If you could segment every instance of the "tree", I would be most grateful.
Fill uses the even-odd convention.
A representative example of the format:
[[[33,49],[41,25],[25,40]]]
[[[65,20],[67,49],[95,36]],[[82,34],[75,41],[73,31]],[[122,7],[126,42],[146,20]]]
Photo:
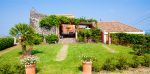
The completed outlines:
[[[15,37],[18,37],[19,39],[19,43],[21,44],[22,50],[24,55],[27,55],[29,51],[30,55],[31,53],[32,48],[34,37],[33,33],[34,35],[34,30],[33,29],[30,25],[22,23],[18,23],[20,24],[16,24],[15,26],[11,28],[9,34]],[[30,45],[30,47],[27,51],[27,45]]]

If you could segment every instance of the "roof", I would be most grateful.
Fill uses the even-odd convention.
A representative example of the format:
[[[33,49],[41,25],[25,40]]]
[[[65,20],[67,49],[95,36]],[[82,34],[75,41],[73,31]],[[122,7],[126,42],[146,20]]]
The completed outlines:
[[[131,26],[118,22],[115,21],[111,22],[101,22],[103,21],[97,23],[99,28],[103,31],[110,32],[142,32],[144,31]]]

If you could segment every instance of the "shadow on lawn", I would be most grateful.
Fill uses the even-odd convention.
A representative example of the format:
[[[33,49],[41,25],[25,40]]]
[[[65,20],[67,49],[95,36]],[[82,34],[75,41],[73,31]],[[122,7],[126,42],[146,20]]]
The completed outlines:
[[[36,67],[36,72],[37,74],[40,70],[41,69]]]
[[[133,52],[130,52],[128,53],[134,55],[136,53],[132,51]]]
[[[43,53],[43,51],[36,50],[32,50],[31,53],[32,55],[40,53]],[[21,52],[17,52],[20,54],[22,54],[22,51],[19,51]]]
[[[82,67],[81,64],[78,68],[78,70],[82,71]]]
[[[129,54],[135,55],[135,52],[129,52]],[[143,54],[150,54],[150,52],[148,51]]]

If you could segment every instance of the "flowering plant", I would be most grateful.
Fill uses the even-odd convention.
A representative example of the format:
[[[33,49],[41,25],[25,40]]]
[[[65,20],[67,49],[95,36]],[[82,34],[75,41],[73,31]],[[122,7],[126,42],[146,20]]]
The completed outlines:
[[[21,63],[27,65],[29,65],[37,63],[38,59],[36,56],[31,56],[33,55],[29,56],[25,56],[25,57],[21,59]]]
[[[93,61],[95,58],[91,56],[82,56],[82,59],[81,57],[82,61],[87,62]]]

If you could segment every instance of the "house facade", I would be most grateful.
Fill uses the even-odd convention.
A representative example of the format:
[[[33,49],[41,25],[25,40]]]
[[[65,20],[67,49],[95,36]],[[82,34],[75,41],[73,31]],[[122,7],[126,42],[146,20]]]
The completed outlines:
[[[94,22],[82,22],[78,24],[80,25],[68,24],[62,24],[58,27],[54,26],[50,28],[47,28],[43,27],[45,28],[40,27],[39,23],[42,18],[47,16],[49,15],[42,14],[38,12],[34,9],[33,8],[30,12],[30,22],[31,26],[35,29],[36,32],[43,35],[54,34],[58,35],[60,38],[69,37],[77,39],[77,32],[79,29],[88,28],[92,28],[96,27],[96,23]],[[74,18],[74,16],[70,14],[54,14],[57,16],[65,16],[70,18]],[[59,28],[59,30],[57,29],[55,28]]]
[[[39,24],[40,20],[44,17],[49,16],[38,12],[34,9],[33,8],[30,12],[30,25],[34,28],[37,33],[46,35],[51,34],[56,34],[56,26],[51,27],[51,29],[47,28],[41,28]],[[61,14],[63,15],[58,14],[58,16],[65,16],[70,18],[74,18],[74,16],[70,14]]]
[[[128,25],[115,21],[110,21],[106,22],[102,21],[96,23],[94,22],[81,22],[77,25],[69,24],[61,24],[59,27],[59,30],[55,28],[58,28],[58,27],[54,26],[50,28],[44,28],[40,27],[39,23],[42,18],[47,16],[49,15],[42,14],[33,9],[30,12],[30,22],[31,26],[35,29],[36,32],[43,35],[54,34],[58,35],[60,37],[58,38],[63,38],[67,37],[68,38],[75,38],[77,41],[77,34],[79,30],[85,28],[89,29],[92,28],[96,28],[96,26],[102,31],[101,36],[101,42],[106,44],[110,44],[111,42],[111,38],[110,33],[122,33],[137,34],[145,34],[145,32],[144,31]],[[70,18],[74,18],[74,16],[70,14],[55,14],[58,16],[65,16]]]
[[[113,22],[109,21],[107,22],[101,21],[99,22],[98,23],[98,28],[101,29],[102,33],[101,34],[101,40],[102,38],[101,42],[107,44],[111,44],[111,38],[110,33],[121,33],[136,34],[144,34],[146,33],[142,30],[136,28],[122,23],[117,21],[111,21]]]

